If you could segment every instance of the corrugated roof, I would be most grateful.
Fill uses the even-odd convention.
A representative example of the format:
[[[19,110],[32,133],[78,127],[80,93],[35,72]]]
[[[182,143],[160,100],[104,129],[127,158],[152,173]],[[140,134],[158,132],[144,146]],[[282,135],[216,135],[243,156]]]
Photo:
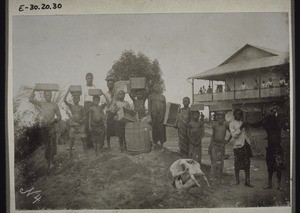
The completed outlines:
[[[195,75],[194,75],[188,78],[190,79],[204,79],[210,77],[232,73],[245,71],[274,66],[276,66],[288,63],[289,59],[289,55],[288,52],[282,52],[256,46],[246,44],[242,49],[243,49],[247,46],[252,46],[269,52],[276,55],[272,56],[257,58],[247,60],[231,63],[227,63]],[[236,55],[236,52],[235,54],[232,55]]]

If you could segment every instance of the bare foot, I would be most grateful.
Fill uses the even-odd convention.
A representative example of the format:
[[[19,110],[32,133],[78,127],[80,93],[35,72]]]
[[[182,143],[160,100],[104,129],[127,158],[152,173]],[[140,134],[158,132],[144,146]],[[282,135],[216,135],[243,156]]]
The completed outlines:
[[[239,182],[234,182],[236,183],[231,183],[231,185],[236,186],[237,186],[241,183]]]
[[[249,183],[245,183],[245,186],[252,188],[254,188],[254,185],[253,185]]]
[[[272,189],[272,186],[268,185],[264,187],[262,188],[264,189]]]
[[[281,191],[285,191],[286,190],[282,189],[279,185],[277,188],[277,190]]]

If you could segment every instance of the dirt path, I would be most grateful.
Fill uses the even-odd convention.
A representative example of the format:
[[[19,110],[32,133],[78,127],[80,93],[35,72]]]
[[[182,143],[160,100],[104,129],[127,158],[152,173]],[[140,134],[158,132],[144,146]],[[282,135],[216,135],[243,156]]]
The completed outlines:
[[[232,145],[227,146],[226,152],[229,156],[229,160],[225,160],[224,179],[224,184],[211,183],[211,187],[206,187],[204,182],[200,181],[203,188],[193,188],[188,191],[177,191],[171,184],[172,180],[169,170],[170,165],[181,157],[174,151],[176,147],[176,130],[168,129],[168,141],[165,145],[171,150],[167,149],[162,153],[157,151],[134,156],[118,153],[118,144],[115,138],[112,142],[112,150],[105,150],[103,157],[94,158],[94,150],[89,150],[87,159],[83,159],[81,144],[75,143],[74,158],[69,161],[67,145],[58,145],[58,154],[55,159],[57,166],[51,170],[51,174],[47,176],[45,171],[44,150],[40,147],[24,164],[16,166],[16,209],[136,209],[153,208],[157,209],[164,208],[199,208],[265,206],[281,206],[289,204],[289,169],[285,170],[283,177],[283,184],[286,191],[280,192],[275,188],[263,191],[262,187],[266,184],[267,176],[265,161],[260,157],[252,158],[251,177],[255,188],[248,188],[242,184],[236,187],[230,185],[234,180]],[[209,177],[209,160],[206,148],[210,137],[204,137],[203,164],[202,169]],[[20,193],[20,188],[27,189],[41,190],[41,200],[33,204],[35,194],[27,196]],[[244,176],[243,171],[240,178],[243,184]]]

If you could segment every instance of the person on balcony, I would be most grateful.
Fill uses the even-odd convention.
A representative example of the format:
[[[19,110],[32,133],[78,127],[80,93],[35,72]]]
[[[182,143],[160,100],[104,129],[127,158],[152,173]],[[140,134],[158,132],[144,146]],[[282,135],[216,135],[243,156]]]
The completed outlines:
[[[225,90],[225,92],[230,92],[231,90],[230,86],[228,85],[230,84],[227,84]]]
[[[207,91],[204,85],[202,88],[203,94],[207,93]]]
[[[262,89],[266,88],[266,84],[264,80],[263,79],[261,86]]]
[[[254,84],[253,89],[258,89],[258,82],[256,78]]]
[[[273,88],[274,87],[273,84],[272,78],[269,78],[269,80],[266,84],[266,88]]]
[[[209,94],[213,93],[213,91],[210,85],[209,85],[207,90],[207,94]]]
[[[243,81],[242,84],[239,89],[240,90],[247,90],[249,88],[247,86]]]
[[[280,78],[279,85],[279,87],[285,87],[286,85],[286,81],[282,78]]]
[[[203,94],[203,90],[201,86],[198,93],[199,94]]]

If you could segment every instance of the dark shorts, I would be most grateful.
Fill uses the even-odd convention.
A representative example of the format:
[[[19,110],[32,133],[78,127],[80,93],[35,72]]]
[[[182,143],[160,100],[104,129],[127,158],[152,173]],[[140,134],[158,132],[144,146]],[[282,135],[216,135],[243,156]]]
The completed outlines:
[[[53,126],[43,127],[41,127],[41,138],[43,138],[45,146],[45,156],[46,160],[50,160],[53,159],[54,155],[58,154],[57,153],[56,137],[56,133],[54,125]]]
[[[280,170],[284,170],[286,166],[285,167],[285,162],[283,152],[281,147],[280,145],[277,147],[267,147],[266,150],[266,161],[269,173],[270,172],[272,172]]]
[[[106,130],[107,137],[117,136],[116,135],[116,122],[114,118],[115,114],[114,116],[114,113],[108,111],[107,114],[107,132]]]
[[[115,127],[116,132],[116,136],[120,138],[125,138],[125,124],[127,123],[120,121],[116,121],[116,129]]]
[[[250,158],[252,157],[252,153],[250,145],[245,141],[244,146],[240,148],[237,148],[233,149],[235,158],[234,159],[234,165],[235,169],[239,170],[243,170],[250,169]]]

